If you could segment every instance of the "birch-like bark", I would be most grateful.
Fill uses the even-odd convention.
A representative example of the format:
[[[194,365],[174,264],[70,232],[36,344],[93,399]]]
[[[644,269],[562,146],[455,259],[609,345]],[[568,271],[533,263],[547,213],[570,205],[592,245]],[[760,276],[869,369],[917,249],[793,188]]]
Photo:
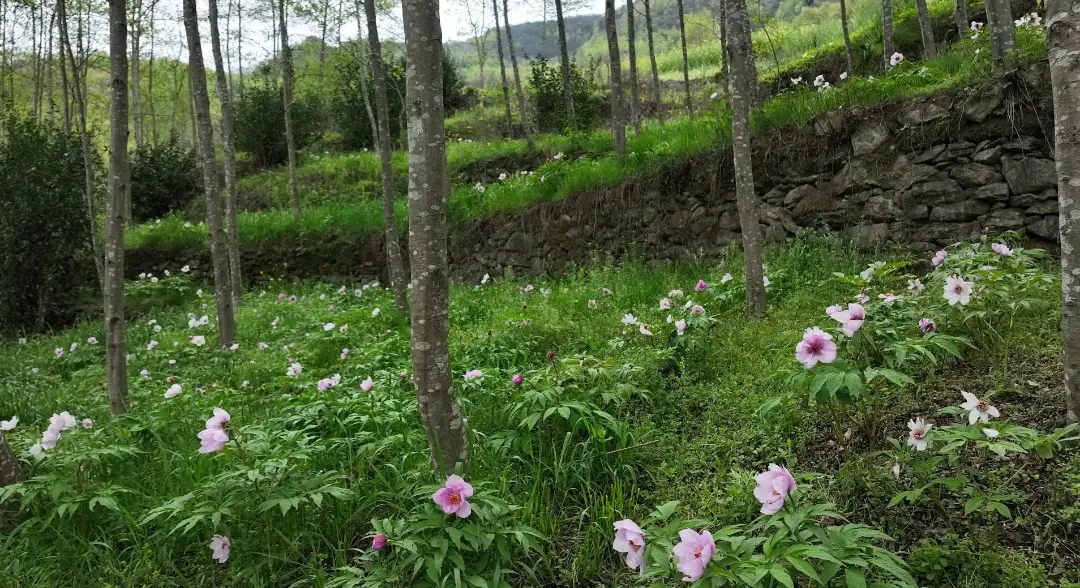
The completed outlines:
[[[630,121],[637,134],[641,133],[642,123],[639,110],[640,101],[637,70],[636,47],[636,37],[633,0],[627,0],[627,36],[629,67],[629,83],[630,87],[629,98],[630,102],[629,113]]]
[[[196,0],[183,0],[183,14],[189,58],[189,76],[197,126],[205,192],[214,279],[214,286],[220,345],[229,346],[235,341],[235,320],[226,245],[222,224],[221,201],[217,182],[216,161],[209,101],[196,6]]]
[[[744,268],[746,279],[746,298],[747,310],[753,315],[763,315],[766,309],[763,267],[762,236],[758,219],[755,194],[749,124],[750,109],[754,99],[756,80],[752,79],[750,65],[753,59],[749,20],[745,0],[729,0],[728,27],[731,38],[729,49],[732,59],[733,88],[732,107],[732,136],[737,205],[740,219],[744,252]]]
[[[448,348],[449,314],[449,288],[446,209],[450,188],[445,148],[444,110],[442,88],[442,41],[438,0],[404,0],[402,4],[404,32],[406,42],[409,170],[409,241],[413,291],[413,303],[411,317],[411,353],[420,414],[432,452],[435,471],[440,478],[452,474],[457,463],[468,464],[469,448],[466,424],[453,391]]]
[[[224,166],[225,208],[225,217],[227,237],[228,260],[232,297],[235,305],[241,305],[243,298],[242,273],[238,223],[238,205],[236,187],[235,154],[233,134],[234,115],[232,99],[223,59],[219,32],[217,0],[208,0],[208,15],[210,26],[212,52],[215,66],[215,77],[221,111],[220,124]]]
[[[726,0],[719,0],[721,59],[722,57],[721,75],[723,82],[723,97],[730,107],[731,96],[730,79],[730,60],[729,41],[727,6]]]
[[[509,92],[509,87],[506,72],[501,30],[499,23],[499,19],[498,0],[492,0],[495,23],[494,29],[496,34],[496,42],[503,96],[504,100],[507,137],[513,139],[513,125]]]
[[[573,91],[571,77],[571,67],[566,37],[566,32],[563,11],[562,0],[554,0],[556,15],[559,47],[561,62],[561,69],[568,130],[576,129],[576,122]]]
[[[685,102],[686,109],[689,116],[693,117],[693,109],[688,69],[688,60],[683,0],[677,0],[678,16],[682,57],[682,66],[684,82]]]
[[[959,38],[962,39],[968,36],[970,24],[968,20],[969,16],[967,4],[967,0],[955,0],[954,9],[954,14],[955,20],[958,30]]]
[[[375,0],[367,0],[365,4],[371,64],[373,76],[378,131],[376,136],[382,182],[383,216],[390,284],[395,296],[395,305],[398,311],[404,314],[408,312],[407,287],[396,216],[393,183],[392,152],[390,129],[390,118],[386,91],[387,81],[381,52],[382,48],[377,27],[377,19]]]
[[[932,59],[936,58],[937,54],[935,41],[933,33],[931,17],[928,11],[926,0],[915,0],[923,49],[923,59]]]
[[[840,0],[841,22],[845,46],[845,53],[847,65],[847,72],[850,77],[854,75],[853,57],[847,12],[846,0]]]
[[[282,92],[284,111],[286,141],[288,156],[288,174],[292,211],[294,218],[301,218],[301,209],[296,175],[297,161],[297,155],[292,116],[293,92],[293,66],[288,38],[285,0],[279,0],[279,30],[281,37],[281,48]]]
[[[611,87],[612,95],[611,99],[612,105],[612,125],[615,150],[618,155],[626,155],[626,132],[625,128],[626,120],[624,109],[621,78],[621,60],[618,45],[616,18],[614,0],[605,0],[605,27],[609,52]]]
[[[883,45],[883,54],[885,66],[887,72],[891,67],[890,60],[895,51],[893,39],[893,20],[891,0],[881,0],[882,6]]]
[[[108,194],[106,204],[106,235],[104,287],[104,301],[106,348],[106,376],[111,414],[118,415],[126,412],[128,397],[127,391],[124,307],[124,249],[125,203],[128,187],[127,155],[128,135],[128,110],[127,13],[125,0],[109,0],[111,101]]]
[[[655,104],[657,117],[660,124],[664,125],[665,115],[661,98],[658,74],[658,70],[655,52],[654,39],[650,5],[650,0],[642,0],[644,5],[645,11],[646,26],[651,70],[651,78],[652,100]]]
[[[365,0],[354,0],[358,29],[357,48],[360,90],[372,135],[372,147],[376,152],[379,148],[379,129],[376,117],[369,96],[366,74],[363,70],[365,49],[363,32],[366,25],[366,13],[363,4]]]
[[[1047,33],[1047,49],[1054,103],[1055,127],[1055,156],[1058,183],[1059,220],[1062,272],[1062,324],[1067,420],[1073,423],[1080,422],[1080,220],[1080,163],[1080,8],[1074,0],[1048,0],[1046,13]]]
[[[25,481],[26,478],[21,466],[4,433],[0,432],[0,487],[6,486]],[[0,506],[0,532],[7,530],[18,515],[19,508],[17,501],[10,501]]]
[[[525,135],[529,152],[535,151],[535,138],[533,128],[528,115],[527,101],[522,86],[512,35],[512,30],[508,18],[508,0],[503,0],[503,17],[505,25],[507,46],[510,56],[515,86],[521,117],[522,128]],[[498,28],[498,21],[496,25]]]
[[[137,150],[142,148],[144,140],[143,118],[141,100],[141,68],[140,64],[141,44],[141,12],[142,0],[135,0],[132,7],[131,46],[131,71],[130,75],[131,85],[131,105],[132,124],[136,148]]]
[[[1013,69],[1013,63],[1012,54],[1015,49],[1015,26],[1011,11],[1011,3],[1007,0],[985,0],[985,6],[991,37],[991,54],[996,66],[1008,71]]]

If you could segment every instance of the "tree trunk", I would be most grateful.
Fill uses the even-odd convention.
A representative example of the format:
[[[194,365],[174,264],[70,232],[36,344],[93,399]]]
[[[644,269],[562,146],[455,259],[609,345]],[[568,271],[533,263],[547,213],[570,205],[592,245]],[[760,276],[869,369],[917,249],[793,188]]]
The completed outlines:
[[[658,74],[658,68],[655,54],[654,39],[650,5],[650,0],[642,0],[644,4],[647,34],[649,57],[650,57],[652,89],[652,100],[655,105],[657,117],[660,124],[664,124],[665,115],[661,98]]]
[[[853,55],[852,50],[846,4],[846,0],[840,0],[841,22],[844,41],[847,66],[847,72],[849,76],[854,75]]]
[[[881,0],[882,4],[883,47],[885,67],[885,72],[891,68],[890,60],[895,51],[893,40],[893,22],[891,0]]]
[[[630,90],[629,94],[630,106],[629,111],[630,121],[634,128],[636,134],[640,134],[642,124],[639,109],[640,100],[638,82],[636,54],[636,37],[633,0],[627,0],[627,29],[628,33],[627,38],[629,66],[629,80]]]
[[[390,129],[390,119],[386,89],[387,82],[381,52],[381,44],[377,27],[377,19],[375,0],[366,0],[365,6],[375,94],[376,114],[378,129],[376,136],[382,182],[383,216],[390,284],[395,296],[395,306],[403,315],[409,311],[408,304],[407,287],[396,217],[393,184],[392,149]]]
[[[10,446],[4,433],[0,432],[0,487],[6,486],[25,481],[26,477],[16,456]],[[0,506],[0,532],[6,531],[17,516],[19,510],[18,501],[10,501]]]
[[[752,69],[748,66],[753,60],[749,21],[745,0],[729,0],[728,27],[731,37],[730,51],[732,59],[733,88],[732,109],[732,135],[737,204],[743,240],[747,311],[755,315],[765,314],[766,306],[762,261],[762,237],[757,214],[750,140],[749,117],[756,81],[750,78]]]
[[[1046,13],[1047,33],[1047,48],[1053,93],[1055,120],[1055,157],[1058,180],[1058,192],[1062,273],[1062,324],[1067,420],[1072,423],[1080,422],[1080,280],[1077,276],[1080,265],[1080,226],[1075,219],[1080,218],[1080,12],[1072,0],[1048,0]]]
[[[494,28],[496,35],[497,54],[498,56],[505,110],[507,137],[513,139],[513,123],[510,103],[509,88],[507,79],[502,41],[501,28],[499,24],[498,0],[492,0],[493,11],[495,18],[495,24]]]
[[[567,121],[567,129],[572,130],[576,128],[576,120],[571,75],[571,65],[567,45],[565,25],[563,11],[562,0],[554,0],[556,14],[562,78]]]
[[[686,38],[683,0],[677,0],[679,28],[680,33],[682,57],[682,66],[684,82],[685,100],[686,109],[689,116],[693,117],[693,109],[688,69],[688,60]]]
[[[369,94],[365,72],[360,71],[359,80],[361,93],[372,134],[372,149],[377,152],[379,148],[379,140],[378,142],[379,129],[377,120],[369,98]],[[362,4],[365,0],[355,0],[356,16],[358,28],[357,43],[358,58],[360,62],[361,71],[364,63],[363,54],[365,50],[363,39],[364,39],[363,33],[366,25],[366,15],[365,10]]]
[[[727,4],[726,0],[719,0],[720,22],[720,38],[722,63],[721,74],[723,81],[723,95],[730,108],[731,95],[730,80],[730,61],[729,38]]]
[[[209,101],[196,6],[196,0],[183,0],[183,14],[189,57],[189,74],[198,132],[207,209],[209,232],[214,279],[215,300],[218,316],[219,343],[222,347],[231,345],[235,339],[235,324],[232,293],[226,244],[222,226],[221,201],[217,182],[216,163]]]
[[[999,66],[1008,71],[1013,69],[1012,53],[1015,49],[1015,26],[1011,11],[1011,5],[1009,0],[985,0],[986,13],[991,36],[991,52],[995,65]]]
[[[238,207],[236,187],[235,156],[233,133],[234,114],[231,94],[224,66],[219,32],[217,0],[208,0],[208,15],[210,26],[212,52],[215,66],[215,76],[221,111],[220,123],[224,161],[225,213],[230,283],[234,304],[241,305],[243,300],[242,273],[238,223]]]
[[[66,34],[66,21],[65,0],[57,0],[55,10],[57,16],[59,39],[59,60],[61,79],[61,94],[63,105],[63,127],[65,134],[71,134],[72,130],[72,119],[70,95],[70,89],[71,85],[67,73],[67,66],[66,51],[67,44],[65,40]]]
[[[624,109],[621,78],[621,62],[618,44],[616,18],[614,0],[605,0],[605,24],[609,54],[611,80],[612,124],[615,150],[618,155],[626,155],[626,136],[625,127],[626,121]]]
[[[533,129],[528,114],[527,102],[521,82],[512,35],[512,31],[508,18],[508,0],[503,0],[503,16],[506,32],[507,47],[509,51],[513,73],[515,86],[521,117],[522,128],[525,135],[529,152],[535,151],[535,141]],[[496,20],[496,27],[500,26]]]
[[[293,217],[298,219],[302,216],[296,175],[297,161],[297,154],[291,109],[293,102],[293,67],[288,39],[285,0],[279,0],[279,28],[281,39],[282,96],[284,109],[285,129],[288,158],[288,175]]]
[[[144,142],[144,135],[141,100],[141,77],[140,64],[141,42],[141,0],[135,0],[132,7],[131,46],[131,107],[132,123],[136,149],[141,149]]]
[[[125,0],[109,0],[111,93],[108,197],[106,203],[106,238],[104,292],[105,329],[106,337],[106,374],[111,414],[116,415],[126,412],[128,397],[127,391],[124,307],[124,247],[125,203],[128,187],[127,155],[128,133],[127,13]]]
[[[937,57],[936,46],[933,33],[931,17],[928,11],[926,0],[915,0],[917,11],[923,50],[923,59],[933,59]]]
[[[452,474],[457,463],[468,464],[469,449],[466,425],[453,391],[448,348],[449,316],[449,289],[446,210],[450,187],[445,148],[444,106],[442,100],[442,43],[438,0],[403,0],[403,20],[407,59],[407,100],[409,111],[409,241],[413,291],[411,353],[420,414],[429,442],[437,475],[441,477]]]
[[[960,40],[964,38],[968,35],[970,26],[968,9],[967,4],[967,0],[955,0],[954,14]]]
[[[152,2],[150,6],[149,17],[149,27],[150,43],[148,65],[147,111],[149,116],[150,132],[151,141],[156,144],[158,139],[157,128],[157,124],[154,95],[154,18],[156,2]]]

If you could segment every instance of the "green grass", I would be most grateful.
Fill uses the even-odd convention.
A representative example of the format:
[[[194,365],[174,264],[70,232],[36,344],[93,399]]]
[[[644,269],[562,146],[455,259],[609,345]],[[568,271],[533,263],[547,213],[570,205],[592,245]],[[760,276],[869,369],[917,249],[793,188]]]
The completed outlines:
[[[823,474],[806,493],[836,502],[855,520],[896,533],[904,546],[919,545],[909,558],[922,585],[1047,586],[1049,568],[1069,563],[1046,542],[1033,549],[1013,540],[1034,529],[1062,543],[1069,510],[1044,502],[1043,487],[1068,493],[1079,463],[1040,470],[1044,478],[1022,490],[1036,501],[1031,508],[1016,505],[1018,532],[994,541],[994,521],[960,515],[962,504],[943,503],[927,511],[885,507],[891,493],[903,489],[868,445],[844,446],[844,430],[865,417],[889,435],[906,435],[905,420],[958,401],[957,384],[970,391],[1001,390],[995,404],[1013,421],[1040,427],[1034,415],[1051,397],[1008,392],[1033,380],[1057,386],[1060,370],[1057,324],[1043,307],[1015,317],[1007,339],[975,338],[985,327],[957,322],[957,332],[980,342],[980,351],[918,371],[914,387],[880,389],[872,411],[859,415],[808,404],[799,396],[762,418],[757,409],[765,400],[790,390],[773,374],[794,364],[793,348],[806,326],[825,323],[824,306],[852,296],[852,285],[830,278],[833,272],[856,273],[873,260],[911,260],[906,251],[860,252],[838,241],[810,236],[766,250],[770,312],[759,320],[745,317],[739,294],[725,298],[719,276],[741,273],[741,257],[734,249],[721,260],[700,260],[658,267],[630,260],[617,269],[601,261],[561,278],[535,281],[532,294],[521,294],[526,280],[454,286],[451,301],[451,359],[457,392],[474,435],[469,481],[524,509],[514,517],[551,537],[540,553],[517,558],[516,566],[531,565],[539,578],[520,585],[632,585],[636,582],[610,550],[612,520],[641,517],[655,504],[679,499],[682,516],[709,518],[717,525],[748,523],[758,515],[750,477],[772,462]],[[369,544],[372,519],[405,516],[430,496],[415,491],[429,480],[427,445],[416,420],[414,392],[397,378],[409,365],[407,323],[392,311],[389,293],[370,289],[362,298],[336,295],[337,285],[272,283],[266,294],[252,291],[238,315],[240,351],[215,350],[213,328],[188,329],[186,312],[213,315],[211,299],[195,297],[194,284],[177,279],[128,286],[134,303],[176,293],[181,305],[153,311],[128,326],[132,411],[121,419],[109,419],[104,389],[103,345],[86,345],[88,336],[102,337],[100,322],[86,322],[67,332],[0,346],[0,416],[20,415],[20,425],[8,436],[30,474],[56,491],[33,499],[22,527],[0,538],[0,569],[5,585],[184,585],[191,586],[324,585]],[[564,443],[558,419],[534,432],[532,449],[508,455],[497,448],[500,437],[521,432],[502,409],[562,370],[566,395],[578,391],[610,412],[633,437],[635,449],[605,456],[589,452],[596,438],[573,436],[566,454],[548,452]],[[705,306],[709,320],[678,344],[656,303],[675,287]],[[179,496],[208,492],[211,507],[229,506],[217,524],[205,513],[189,532],[171,530],[190,510],[170,520],[145,521],[148,512]],[[195,435],[215,405],[232,412],[232,436],[246,442],[221,454],[198,455]],[[94,430],[68,432],[42,463],[25,455],[55,411],[94,419]],[[285,512],[258,509],[263,500],[301,492],[301,482],[326,477],[349,494]],[[213,532],[230,535],[235,550],[227,568],[212,563],[206,546]],[[628,311],[652,325],[655,337],[624,331],[619,318]],[[315,381],[340,372],[341,386],[315,393]],[[101,505],[91,512],[86,500],[102,494],[114,497],[117,510]],[[185,391],[172,401],[161,398],[172,374]],[[59,504],[81,500],[73,515],[47,519]],[[305,365],[300,378],[284,376],[289,357]],[[463,382],[461,373],[478,367],[486,373],[480,382]],[[206,334],[210,343],[198,349],[186,341],[192,333]],[[319,328],[329,320],[351,326],[348,334]],[[355,391],[367,375],[377,383],[370,396]],[[1038,295],[1039,304],[1057,303],[1051,286]],[[300,295],[298,303],[277,302],[278,292]],[[521,389],[508,384],[514,372],[527,377]],[[712,284],[706,293],[692,292],[698,278]],[[924,299],[940,299],[940,284],[934,283]],[[52,349],[81,345],[58,360]],[[932,563],[945,552],[951,557],[940,571]],[[84,451],[86,465],[64,469]],[[588,377],[575,366],[580,360],[594,369]],[[342,346],[354,350],[347,361],[337,357]],[[150,339],[162,342],[154,353],[144,349]],[[888,283],[870,283],[872,297]],[[125,446],[139,453],[105,454]],[[1052,263],[1037,265],[1054,276]],[[544,356],[556,352],[555,368]]]
[[[678,159],[706,152],[722,153],[730,144],[730,123],[719,102],[712,110],[692,119],[677,119],[662,126],[653,120],[646,123],[641,134],[629,137],[627,157],[614,156],[611,134],[607,131],[538,137],[538,148],[546,153],[586,154],[583,160],[550,161],[532,170],[533,176],[513,175],[505,181],[487,182],[485,192],[479,193],[471,182],[454,186],[447,212],[453,222],[464,222],[497,212],[520,209],[541,202],[642,177]],[[861,106],[912,99],[937,92],[983,84],[991,77],[987,36],[977,42],[963,42],[936,59],[922,62],[906,62],[888,75],[874,78],[853,78],[821,94],[807,87],[782,93],[752,115],[753,132],[762,133],[770,129],[803,126],[816,115],[842,107]],[[245,243],[293,239],[328,232],[361,236],[381,229],[381,201],[337,193],[334,205],[305,207],[305,219],[294,224],[284,210],[240,214],[241,241]],[[160,247],[201,246],[207,233],[198,226],[185,228],[178,219],[167,219],[160,224],[135,226],[127,231],[126,247]],[[486,142],[452,142],[446,149],[452,174],[483,161],[527,152],[524,140],[501,140]],[[376,171],[376,158],[371,152],[341,156],[328,156],[312,163],[308,172],[314,176],[324,173],[331,178],[357,178]],[[1021,61],[1027,64],[1044,56],[1043,39],[1037,31],[1021,30],[1018,35]],[[405,155],[395,153],[395,167],[399,176],[404,173]],[[404,200],[397,205],[399,225],[406,222]],[[274,183],[266,178],[245,180]]]

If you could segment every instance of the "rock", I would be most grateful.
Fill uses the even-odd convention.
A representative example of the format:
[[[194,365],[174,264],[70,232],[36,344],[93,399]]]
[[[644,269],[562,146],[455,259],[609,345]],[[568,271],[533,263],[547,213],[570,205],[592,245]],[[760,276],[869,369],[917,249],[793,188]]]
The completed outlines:
[[[863,210],[864,216],[875,221],[887,221],[900,218],[902,211],[891,199],[881,196],[873,196],[867,200]]]
[[[854,155],[857,157],[871,153],[875,151],[887,141],[891,134],[889,130],[886,126],[879,124],[862,124],[854,133],[851,140]]]
[[[854,193],[876,187],[885,188],[891,188],[891,183],[884,172],[865,158],[853,158],[848,163],[833,179],[830,183],[830,195]]]
[[[950,177],[954,178],[963,188],[971,188],[986,185],[1001,179],[1000,175],[997,171],[990,167],[979,163],[971,163],[953,166],[949,172]]]
[[[793,219],[791,214],[786,210],[777,206],[761,205],[758,208],[760,221],[768,226],[777,225],[782,227],[788,232],[794,234],[799,232],[799,226]]]
[[[1041,201],[1034,204],[1025,210],[1028,215],[1040,215],[1038,216],[1047,215],[1058,214],[1059,210],[1059,205],[1057,201]]]
[[[1039,139],[1031,136],[1024,136],[1007,142],[1002,145],[1004,151],[1025,153],[1040,150],[1044,143]]]
[[[883,192],[879,188],[874,190],[869,190],[860,192],[851,196],[847,199],[854,203],[863,203],[869,200],[873,196],[875,195],[875,192]]]
[[[1055,165],[1053,161],[1031,157],[1018,157],[1014,156],[1002,158],[1002,172],[1011,189],[1014,194],[1020,194],[1040,192],[1048,188],[1054,188],[1057,184],[1057,179]]]
[[[989,165],[996,165],[1000,162],[1003,152],[1002,147],[998,146],[992,148],[976,151],[972,156],[972,161],[978,163]]]
[[[981,123],[985,121],[1001,103],[1001,95],[1000,94],[979,97],[969,100],[965,105],[963,109],[963,113],[966,118],[977,123]]]
[[[764,201],[775,205],[786,204],[785,199],[785,190],[778,186],[770,190],[763,198]]]
[[[932,161],[944,152],[947,147],[946,143],[934,146],[917,156],[913,161],[913,163],[926,163]]]
[[[815,117],[813,122],[815,133],[819,136],[825,136],[842,131],[849,123],[851,116],[849,111],[840,109],[829,111]]]
[[[789,192],[783,199],[784,206],[789,207],[796,205],[805,198],[819,192],[816,188],[810,185],[800,185]]]
[[[825,193],[816,190],[811,194],[807,195],[796,204],[792,212],[792,217],[802,217],[815,214],[833,212],[842,206],[842,200]]]
[[[874,247],[883,245],[887,242],[891,232],[887,223],[878,223],[867,225],[859,225],[851,227],[846,231],[850,239],[856,246],[863,247]]]
[[[928,104],[915,105],[908,108],[901,112],[898,118],[901,124],[906,125],[916,125],[926,123],[946,117],[949,113],[946,109],[933,103],[926,103]]]
[[[978,188],[969,192],[970,196],[976,198],[990,202],[1008,202],[1010,193],[1008,184],[1001,182],[995,182]]]
[[[1057,214],[1050,216],[1046,216],[1039,220],[1031,223],[1027,227],[1028,232],[1036,236],[1053,242],[1057,242],[1059,237],[1059,222]]]
[[[922,204],[918,204],[909,208],[906,217],[911,220],[921,221],[929,219],[930,210],[929,206]]]
[[[519,231],[510,235],[504,246],[504,250],[511,252],[519,252],[526,251],[529,247],[529,241],[528,236],[524,233]]]
[[[914,165],[900,167],[894,170],[894,175],[893,188],[898,191],[908,190],[915,183],[930,181],[938,181],[948,179],[948,175],[932,166],[923,164],[912,164]]]
[[[930,216],[930,222],[954,222],[971,221],[988,212],[990,208],[987,203],[977,200],[966,200],[959,202],[934,206],[931,211]]]
[[[1024,194],[1011,197],[1010,206],[1020,209],[1027,209],[1034,205],[1038,201],[1038,196],[1034,194]]]
[[[1011,230],[1022,230],[1025,222],[1025,215],[1018,210],[1012,209],[1001,209],[992,211],[983,221],[984,230],[991,234],[996,234]]]
[[[911,189],[911,194],[913,198],[919,202],[930,204],[957,202],[963,198],[963,190],[956,181],[950,179],[940,181],[933,181],[914,185]]]
[[[741,227],[737,213],[733,211],[727,211],[720,216],[719,227],[726,230],[737,230]]]
[[[978,234],[978,225],[970,222],[966,223],[943,223],[933,223],[925,226],[912,229],[912,237],[921,240],[935,242],[951,242]]]

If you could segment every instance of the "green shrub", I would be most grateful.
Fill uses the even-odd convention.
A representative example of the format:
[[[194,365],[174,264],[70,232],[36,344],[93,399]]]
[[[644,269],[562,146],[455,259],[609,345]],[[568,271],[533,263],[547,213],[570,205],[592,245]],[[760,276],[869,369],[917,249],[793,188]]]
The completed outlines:
[[[285,164],[288,157],[284,120],[284,110],[280,87],[275,83],[253,83],[243,87],[235,106],[235,143],[236,149],[250,154],[255,165],[264,167]],[[294,137],[297,150],[305,148],[315,140],[319,133],[319,110],[314,101],[305,97],[295,97],[292,107],[292,114]]]
[[[162,217],[170,212],[183,210],[202,191],[202,180],[197,164],[196,151],[181,146],[177,135],[173,134],[165,142],[144,146],[134,152],[131,162],[131,186],[132,212],[135,219],[142,221]]]
[[[561,70],[557,63],[553,68],[544,58],[537,58],[530,62],[532,72],[529,82],[535,92],[535,107],[537,128],[541,132],[559,132],[569,127],[565,106]],[[600,124],[605,101],[585,75],[592,79],[596,64],[590,64],[586,73],[575,62],[571,61],[571,81],[577,130],[587,130],[595,128]]]
[[[39,329],[68,320],[76,292],[77,279],[92,263],[88,258],[88,225],[84,193],[85,169],[79,140],[43,123],[16,115],[7,115],[0,123],[0,206],[0,218],[0,330]]]

